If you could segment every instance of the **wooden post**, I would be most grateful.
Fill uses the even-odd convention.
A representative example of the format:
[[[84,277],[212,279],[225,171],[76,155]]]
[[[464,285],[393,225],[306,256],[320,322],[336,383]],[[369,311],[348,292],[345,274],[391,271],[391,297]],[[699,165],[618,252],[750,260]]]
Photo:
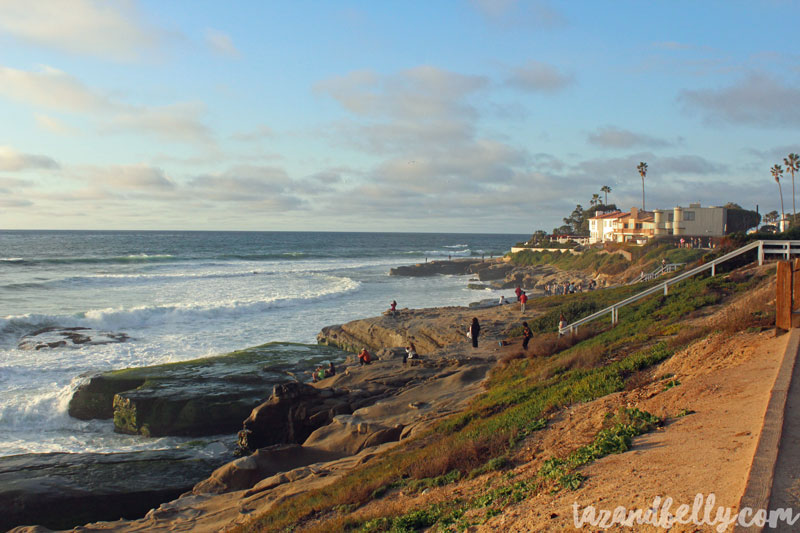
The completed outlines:
[[[776,297],[776,335],[790,330],[792,326],[792,290],[793,286],[792,279],[792,267],[791,262],[782,260],[777,262]]]
[[[795,328],[800,327],[800,259],[796,259],[793,261],[792,282],[792,327]]]

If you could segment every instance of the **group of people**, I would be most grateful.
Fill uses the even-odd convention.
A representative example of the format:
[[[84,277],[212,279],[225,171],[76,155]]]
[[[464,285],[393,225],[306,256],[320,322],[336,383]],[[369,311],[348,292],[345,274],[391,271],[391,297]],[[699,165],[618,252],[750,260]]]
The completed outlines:
[[[585,285],[583,281],[575,282],[566,281],[558,283],[559,282],[552,281],[545,284],[544,291],[546,296],[570,294],[581,292],[585,290],[591,291],[597,289],[597,284],[596,280],[591,280],[587,283]]]
[[[333,362],[330,362],[327,368],[321,365],[316,368],[312,375],[312,381],[317,382],[325,378],[333,376],[337,373]]]

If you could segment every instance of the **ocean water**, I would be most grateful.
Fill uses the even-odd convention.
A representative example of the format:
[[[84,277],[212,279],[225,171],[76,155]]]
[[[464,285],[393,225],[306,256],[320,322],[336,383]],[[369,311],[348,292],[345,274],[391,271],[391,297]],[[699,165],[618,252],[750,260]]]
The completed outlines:
[[[395,298],[399,308],[460,305],[497,295],[467,289],[466,276],[411,278],[387,276],[391,267],[444,258],[502,255],[526,235],[273,232],[198,232],[0,231],[0,456],[50,452],[107,452],[178,447],[187,439],[168,438],[156,439],[115,434],[110,421],[80,421],[67,416],[67,405],[72,393],[87,373],[206,357],[271,342],[315,343],[316,335],[324,326],[381,314]],[[105,332],[126,334],[130,339],[121,343],[24,351],[17,347],[21,337],[46,327],[86,327]],[[209,439],[209,450],[217,449],[215,439]]]

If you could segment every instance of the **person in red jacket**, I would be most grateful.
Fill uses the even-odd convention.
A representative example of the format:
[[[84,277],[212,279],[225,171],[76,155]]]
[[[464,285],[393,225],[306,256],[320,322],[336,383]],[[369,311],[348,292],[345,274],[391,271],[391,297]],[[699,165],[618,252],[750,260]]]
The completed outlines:
[[[518,302],[522,293],[522,290],[520,286],[518,285],[515,290],[516,297]]]
[[[519,300],[521,304],[521,312],[524,313],[526,308],[526,303],[528,299],[527,295],[523,290],[519,296]]]
[[[359,360],[360,362],[360,366],[367,365],[371,363],[371,356],[369,352],[368,352],[366,348],[363,348],[361,352],[358,355]]]

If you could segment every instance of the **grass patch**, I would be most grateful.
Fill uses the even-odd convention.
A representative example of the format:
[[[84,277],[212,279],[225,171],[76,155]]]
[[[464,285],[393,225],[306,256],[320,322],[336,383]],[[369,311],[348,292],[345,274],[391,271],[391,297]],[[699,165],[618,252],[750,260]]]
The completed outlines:
[[[585,477],[581,474],[576,469],[607,455],[621,453],[629,450],[634,437],[650,431],[664,423],[658,417],[637,408],[619,409],[614,418],[615,425],[609,428],[601,430],[596,436],[593,442],[574,451],[566,459],[552,458],[544,462],[538,473],[544,479],[555,480],[558,487],[575,490],[580,487]]]

